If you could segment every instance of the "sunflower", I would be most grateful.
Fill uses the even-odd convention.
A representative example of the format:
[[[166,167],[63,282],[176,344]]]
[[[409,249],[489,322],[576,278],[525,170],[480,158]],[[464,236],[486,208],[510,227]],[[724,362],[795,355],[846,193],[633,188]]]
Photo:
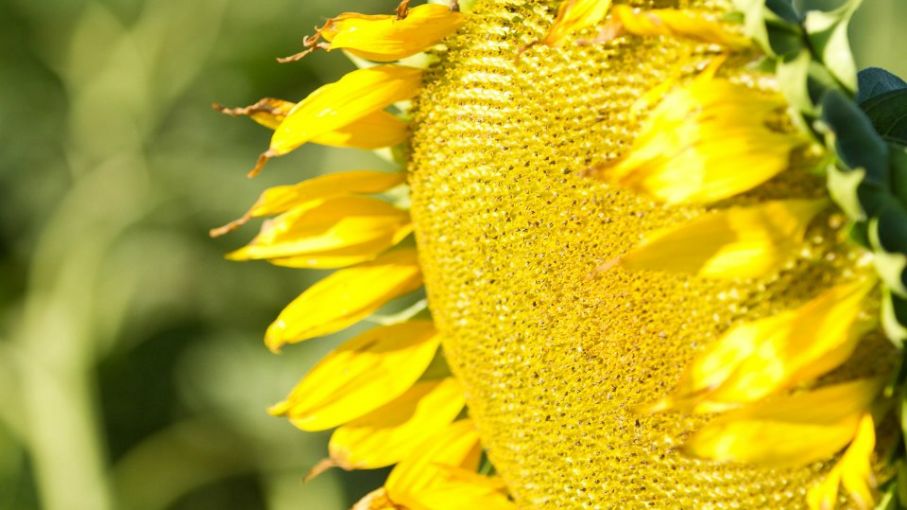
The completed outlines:
[[[265,343],[272,350],[342,330],[424,287],[427,297],[328,354],[271,412],[307,431],[334,429],[326,457],[309,476],[334,467],[349,470],[394,466],[385,484],[355,506],[362,509],[607,508],[898,508],[903,442],[899,419],[904,380],[901,345],[907,334],[907,137],[902,126],[907,84],[878,69],[857,74],[847,45],[847,23],[860,2],[851,0],[834,10],[798,10],[785,0],[632,0],[481,0],[400,7],[388,15],[339,14],[303,40],[303,52],[282,60],[295,61],[315,51],[343,50],[361,67],[298,102],[269,98],[224,113],[248,116],[275,132],[251,173],[306,143],[382,150],[400,162],[401,172],[345,171],[267,190],[243,217],[212,232],[218,236],[258,217],[270,217],[254,240],[228,257],[300,268],[338,269],[288,304],[266,331]]]

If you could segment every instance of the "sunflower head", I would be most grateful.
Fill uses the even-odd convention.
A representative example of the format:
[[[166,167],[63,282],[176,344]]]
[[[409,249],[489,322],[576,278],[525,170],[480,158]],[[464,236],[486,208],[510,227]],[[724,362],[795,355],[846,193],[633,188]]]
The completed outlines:
[[[296,267],[345,267],[301,294],[267,330],[271,349],[344,329],[425,283],[430,322],[422,302],[332,353],[273,411],[305,430],[336,429],[324,467],[369,468],[399,463],[384,487],[359,504],[366,508],[797,508],[868,507],[888,489],[900,434],[894,420],[903,377],[898,377],[904,328],[905,209],[903,140],[881,137],[880,121],[867,106],[898,90],[859,94],[846,43],[846,24],[858,1],[834,11],[799,12],[786,2],[738,1],[479,0],[466,12],[430,4],[383,16],[339,15],[306,40],[306,50],[343,48],[356,56],[381,62],[406,59],[442,40],[424,69],[389,63],[358,70],[296,104],[267,102],[237,111],[277,130],[263,161],[309,142],[365,147],[396,144],[401,122],[384,109],[409,98],[405,173],[409,210],[363,194],[387,193],[404,178],[367,172],[336,174],[268,191],[244,218],[281,214],[233,258],[261,258]]]

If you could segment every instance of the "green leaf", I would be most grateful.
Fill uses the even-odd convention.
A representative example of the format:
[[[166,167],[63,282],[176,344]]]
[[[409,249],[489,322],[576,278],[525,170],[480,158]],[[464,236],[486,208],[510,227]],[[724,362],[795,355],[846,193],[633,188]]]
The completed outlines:
[[[891,185],[895,196],[903,206],[907,207],[907,147],[894,144],[890,144],[891,166]]]
[[[872,67],[864,69],[858,73],[858,89],[857,102],[862,103],[877,96],[894,91],[907,88],[907,82],[893,74],[883,69]]]
[[[779,87],[790,105],[803,113],[814,114],[816,109],[813,99],[807,86],[810,66],[812,61],[808,52],[803,51],[794,59],[779,63],[776,71]]]
[[[894,343],[896,347],[901,348],[905,340],[907,340],[907,312],[907,301],[895,295],[886,288],[883,293],[882,308],[882,325],[887,337]],[[907,421],[901,424],[907,429]],[[902,417],[907,419],[907,416]]]
[[[894,200],[889,199],[878,212],[878,216],[870,220],[869,237],[870,243],[874,250],[873,262],[880,277],[893,292],[902,297],[907,297],[907,210]]]
[[[851,169],[862,168],[866,170],[865,181],[882,189],[888,188],[889,183],[889,153],[888,146],[878,134],[868,117],[843,93],[836,91],[829,91],[822,100],[822,119],[834,135],[834,142],[839,158]]]
[[[790,13],[783,4],[789,4],[788,0],[733,0],[734,8],[744,15],[744,32],[752,39],[770,56],[783,56],[788,59],[796,56],[798,48],[802,46],[802,31],[797,21],[790,21]]]
[[[794,58],[800,53],[804,46],[802,33],[798,26],[784,23],[779,23],[770,21],[766,23],[766,32],[769,45],[773,54],[783,60],[790,60]]]
[[[863,0],[848,0],[839,8],[828,12],[817,10],[808,11],[805,18],[804,25],[810,43],[817,55],[842,85],[850,92],[856,91],[857,85],[856,67],[848,39],[847,32],[849,21]]]
[[[907,89],[899,89],[876,96],[862,103],[861,107],[867,115],[880,135],[887,140],[907,145]]]
[[[766,7],[773,13],[786,22],[793,24],[799,24],[801,20],[799,15],[790,0],[766,0],[765,3]]]
[[[859,198],[858,190],[864,179],[865,175],[865,170],[859,168],[855,170],[842,170],[833,164],[827,171],[827,187],[833,199],[849,218],[856,220],[863,220],[867,219],[866,211],[864,210]]]

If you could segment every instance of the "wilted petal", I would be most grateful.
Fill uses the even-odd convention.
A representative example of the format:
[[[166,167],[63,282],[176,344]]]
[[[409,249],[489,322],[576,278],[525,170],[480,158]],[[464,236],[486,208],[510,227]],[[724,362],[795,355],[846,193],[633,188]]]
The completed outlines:
[[[272,414],[287,416],[293,424],[303,430],[312,431],[329,429],[363,416],[397,398],[413,385],[427,368],[434,356],[440,341],[430,321],[414,321],[406,323],[375,328],[350,340],[321,360],[295,387],[285,401],[272,407]]]

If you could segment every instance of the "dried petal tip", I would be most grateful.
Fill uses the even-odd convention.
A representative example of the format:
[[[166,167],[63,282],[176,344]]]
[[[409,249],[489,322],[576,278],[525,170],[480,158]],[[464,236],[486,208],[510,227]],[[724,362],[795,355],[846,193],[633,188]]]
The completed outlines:
[[[325,472],[333,468],[338,467],[334,460],[330,458],[326,458],[321,460],[312,467],[307,473],[303,480],[305,484],[316,478]]]
[[[399,60],[427,50],[458,29],[465,20],[463,15],[445,6],[434,4],[421,5],[409,10],[406,2],[402,2],[399,7],[396,15],[368,15],[356,13],[344,13],[329,20],[311,36],[304,38],[305,51],[277,60],[282,63],[300,60],[317,49],[329,51],[336,49],[343,49],[359,57],[378,62],[389,62]]]
[[[257,123],[270,129],[275,130],[296,104],[292,102],[274,98],[264,98],[253,104],[245,107],[228,108],[216,102],[211,106],[217,111],[224,114],[235,117],[245,116],[249,117]]]

